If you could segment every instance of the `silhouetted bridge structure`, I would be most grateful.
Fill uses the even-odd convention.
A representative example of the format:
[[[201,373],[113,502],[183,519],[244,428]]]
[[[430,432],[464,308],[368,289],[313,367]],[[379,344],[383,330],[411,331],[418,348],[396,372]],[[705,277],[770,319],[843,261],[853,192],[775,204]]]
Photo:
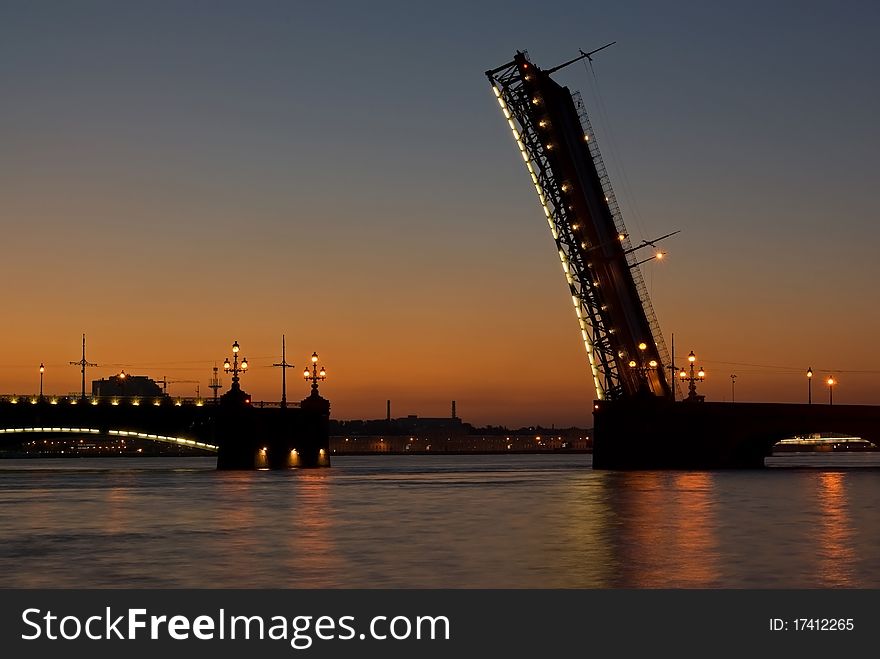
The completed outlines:
[[[648,397],[614,402],[598,401],[594,404],[594,437],[593,468],[655,469],[660,468],[755,468],[764,466],[764,458],[772,454],[774,445],[784,439],[816,433],[856,436],[880,446],[880,406],[756,403],[672,402]]]
[[[114,438],[129,438],[191,448],[218,454],[218,469],[272,469],[329,466],[329,402],[313,391],[313,395],[297,404],[282,406],[253,405],[246,395],[223,396],[216,402],[174,399],[167,397],[148,399],[117,397],[30,397],[8,396],[0,398],[0,446],[14,446],[37,437],[64,436],[104,436]]]
[[[662,257],[655,244],[671,234],[633,244],[626,227],[582,97],[552,79],[551,74],[580,60],[588,60],[603,47],[545,71],[531,62],[525,52],[517,52],[511,62],[485,72],[533,185],[559,257],[595,387],[594,420],[594,468],[685,468],[761,466],[777,441],[797,435],[821,432],[848,433],[876,443],[880,438],[880,408],[867,406],[719,403],[706,403],[696,392],[693,361],[689,375],[673,363],[676,355],[668,353],[639,267],[645,262]],[[676,383],[668,379],[672,372],[691,384],[687,401],[676,401]],[[655,254],[644,257],[647,247]]]

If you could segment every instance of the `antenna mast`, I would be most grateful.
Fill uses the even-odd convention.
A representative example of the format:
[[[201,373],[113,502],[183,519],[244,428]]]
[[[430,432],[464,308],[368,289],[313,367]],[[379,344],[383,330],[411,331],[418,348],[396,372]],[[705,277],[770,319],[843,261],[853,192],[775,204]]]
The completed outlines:
[[[546,70],[547,75],[548,74],[552,73],[583,59],[586,59],[592,62],[592,55],[613,45],[616,44],[616,40],[601,47],[586,53],[582,50],[578,50],[581,54],[577,57],[550,69]]]
[[[69,365],[76,365],[81,367],[82,382],[81,387],[81,400],[85,400],[86,396],[85,393],[86,371],[86,367],[97,367],[99,364],[88,362],[86,359],[86,336],[83,332],[82,339],[82,353],[81,360],[77,361],[70,361]]]
[[[215,362],[215,366],[213,368],[213,375],[209,385],[209,388],[213,390],[213,400],[215,404],[217,403],[218,391],[221,387],[221,382],[218,375],[219,370]]]
[[[282,389],[281,408],[287,408],[286,387],[286,369],[295,367],[294,365],[286,362],[286,352],[285,335],[282,333],[282,358],[281,362],[272,364],[273,367],[280,367],[282,370]]]

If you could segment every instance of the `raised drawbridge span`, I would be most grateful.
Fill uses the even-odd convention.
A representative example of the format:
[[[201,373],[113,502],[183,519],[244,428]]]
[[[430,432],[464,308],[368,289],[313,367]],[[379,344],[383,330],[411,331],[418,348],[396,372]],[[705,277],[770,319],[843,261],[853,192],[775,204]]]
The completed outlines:
[[[583,340],[598,400],[615,400],[645,393],[670,400],[674,395],[665,371],[671,363],[640,271],[637,251],[628,234],[582,98],[555,82],[550,75],[561,67],[544,71],[530,61],[525,52],[518,52],[512,61],[486,73],[536,191],[559,256]]]
[[[627,232],[582,97],[551,79],[554,72],[577,61],[590,58],[594,50],[546,71],[532,63],[525,52],[517,52],[511,62],[485,72],[536,192],[558,253],[579,326],[595,387],[593,468],[633,469],[672,468],[761,467],[777,441],[806,432],[829,431],[853,433],[876,443],[880,440],[880,407],[751,403],[705,403],[702,396],[692,395],[687,401],[675,402],[673,384],[666,377],[672,365],[639,268],[638,250],[657,241],[644,241],[634,247]]]

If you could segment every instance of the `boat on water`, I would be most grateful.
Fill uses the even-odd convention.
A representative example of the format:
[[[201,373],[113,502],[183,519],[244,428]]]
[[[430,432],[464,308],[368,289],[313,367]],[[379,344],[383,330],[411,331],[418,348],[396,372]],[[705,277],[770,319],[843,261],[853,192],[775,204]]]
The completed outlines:
[[[773,447],[774,453],[787,452],[852,452],[875,451],[880,450],[874,443],[859,437],[849,436],[823,436],[819,434],[815,434],[802,437],[798,436],[782,440]]]

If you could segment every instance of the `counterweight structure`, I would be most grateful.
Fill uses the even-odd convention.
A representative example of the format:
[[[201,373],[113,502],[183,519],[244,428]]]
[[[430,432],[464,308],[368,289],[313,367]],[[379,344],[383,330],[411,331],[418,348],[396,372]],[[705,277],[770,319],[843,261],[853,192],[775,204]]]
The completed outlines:
[[[638,265],[635,249],[630,242],[582,99],[551,79],[553,70],[543,71],[530,62],[526,54],[518,52],[512,62],[486,72],[533,183],[557,248],[586,349],[598,400],[615,400],[647,395],[671,400],[673,396],[665,371],[671,363]]]

